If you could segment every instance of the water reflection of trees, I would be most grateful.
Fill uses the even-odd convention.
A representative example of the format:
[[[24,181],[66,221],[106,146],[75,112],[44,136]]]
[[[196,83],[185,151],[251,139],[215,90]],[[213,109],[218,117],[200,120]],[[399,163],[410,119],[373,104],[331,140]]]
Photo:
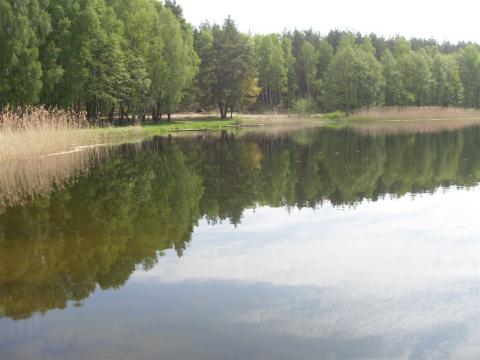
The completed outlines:
[[[24,207],[9,207],[0,218],[0,307],[8,317],[25,318],[36,312],[65,307],[69,301],[79,301],[89,296],[98,286],[104,289],[121,287],[137,267],[150,268],[156,264],[163,250],[173,248],[181,255],[198,220],[202,217],[214,222],[227,219],[239,225],[244,210],[258,205],[294,207],[316,207],[327,201],[337,205],[352,205],[364,199],[376,200],[386,194],[400,196],[409,192],[429,192],[442,185],[475,186],[480,178],[480,127],[452,132],[367,136],[348,130],[318,130],[278,136],[255,134],[238,137],[229,134],[205,139],[176,140],[160,138],[144,143],[140,146],[125,145],[116,150],[118,154],[101,163],[87,176],[81,177],[67,189],[54,191]]]

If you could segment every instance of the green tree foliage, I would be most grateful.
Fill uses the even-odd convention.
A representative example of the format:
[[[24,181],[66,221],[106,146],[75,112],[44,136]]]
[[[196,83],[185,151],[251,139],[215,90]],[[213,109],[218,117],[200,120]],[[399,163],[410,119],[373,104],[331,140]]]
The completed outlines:
[[[50,32],[48,38],[49,45],[54,49],[51,44],[55,44],[55,49],[58,53],[56,68],[57,74],[61,68],[62,75],[56,84],[49,84],[49,89],[43,93],[46,99],[50,99],[56,105],[73,108],[77,110],[86,109],[90,118],[97,118],[103,109],[104,104],[110,106],[118,100],[117,92],[121,89],[122,82],[126,75],[125,57],[121,47],[122,37],[121,33],[122,24],[117,18],[112,8],[108,6],[101,0],[90,0],[81,2],[52,0],[49,4],[49,11],[52,15],[52,27],[60,30]],[[55,69],[54,65],[49,67]]]
[[[392,106],[401,104],[403,97],[404,91],[402,74],[400,72],[398,63],[396,59],[392,54],[390,50],[387,49],[383,54],[381,58],[382,67],[383,75],[385,83],[385,93],[384,98],[386,106]]]
[[[460,75],[464,90],[464,102],[465,106],[470,107],[480,108],[480,51],[477,46],[470,45],[461,51],[458,58],[460,70]]]
[[[412,54],[408,70],[406,70],[408,75],[407,80],[407,90],[413,95],[414,101],[414,105],[419,106],[431,105],[431,89],[433,81],[432,77],[430,60],[423,49]]]
[[[295,100],[296,95],[298,88],[298,82],[296,77],[295,66],[295,59],[292,52],[292,41],[287,37],[282,38],[282,45],[285,68],[287,79],[287,84],[285,96],[285,100],[284,104],[287,109],[291,107]]]
[[[431,104],[431,95],[432,83],[431,64],[427,54],[423,49],[418,51],[412,51],[410,42],[403,38],[398,38],[395,42],[395,47],[394,52],[396,56],[402,80],[399,93],[401,97],[399,101],[399,105],[410,105],[423,106]]]
[[[460,78],[459,66],[454,56],[438,53],[433,57],[432,70],[432,78],[433,82],[432,97],[432,102],[434,105],[447,107],[448,106],[453,106],[462,102],[463,92],[463,87]]]
[[[240,33],[231,17],[221,25],[204,24],[194,30],[184,17],[182,9],[175,0],[54,0],[0,0],[0,107],[42,104],[87,112],[90,120],[126,120],[134,123],[149,116],[156,121],[178,110],[210,110],[218,107],[223,118],[235,109],[289,109],[301,99],[306,99],[319,111],[353,109],[359,107],[384,104],[388,106],[451,106],[480,107],[480,50],[478,45],[463,43],[453,44],[415,38],[408,40],[402,37],[391,38],[334,30],[323,36],[310,30],[252,36]]]
[[[235,106],[242,106],[245,100],[251,96],[252,85],[252,81],[255,77],[254,46],[252,38],[239,32],[235,23],[231,18],[227,18],[222,26],[215,25],[210,27],[206,27],[200,32],[207,32],[205,36],[209,37],[208,32],[211,32],[211,46],[209,39],[201,46],[207,46],[210,50],[207,55],[203,50],[201,60],[202,68],[200,71],[201,78],[199,83],[205,85],[205,91],[212,90],[212,101],[219,109],[222,118],[226,118],[229,110],[232,111]]]
[[[122,119],[124,115],[128,117],[131,111],[133,114],[132,121],[138,113],[145,117],[146,108],[151,104],[153,96],[152,90],[154,80],[156,80],[154,71],[156,62],[163,60],[160,54],[163,48],[163,39],[158,29],[161,22],[159,10],[153,1],[147,0],[135,0],[131,1],[109,0],[109,4],[113,7],[116,15],[123,25],[123,36],[122,43],[123,57],[118,60],[123,60],[125,69],[120,77],[116,95],[117,101],[110,110],[110,117],[112,117],[118,105]]]
[[[258,71],[259,85],[261,89],[261,94],[259,100],[262,104],[271,105],[274,109],[281,101],[281,96],[287,93],[288,89],[288,83],[286,63],[284,56],[285,54],[280,39],[276,34],[264,36],[259,35],[255,38],[256,48],[256,56],[258,63]]]
[[[374,56],[369,46],[364,43],[359,46],[354,45],[350,39],[344,39],[341,44],[327,71],[325,78],[325,99],[327,108],[333,110],[340,109],[348,113],[356,108],[382,104],[382,97],[383,81],[382,69],[379,63]]]
[[[216,81],[216,64],[214,60],[213,45],[214,40],[212,27],[208,24],[203,24],[195,33],[195,50],[200,60],[200,66],[194,89],[195,89],[200,109],[205,109],[214,106],[218,106],[215,103],[214,89]]]
[[[319,58],[318,65],[318,73],[321,78],[323,78],[325,73],[326,72],[329,65],[332,60],[334,55],[334,51],[332,46],[328,41],[324,40],[322,40],[319,46],[318,51]]]
[[[321,82],[317,80],[318,69],[317,69],[319,57],[318,52],[310,42],[306,41],[302,46],[300,53],[300,61],[302,65],[306,85],[307,97],[315,97],[320,90],[321,86]]]
[[[193,50],[193,35],[190,26],[183,31],[180,24],[170,9],[166,9],[163,13],[163,22],[165,38],[164,39],[163,57],[165,64],[165,73],[164,82],[160,92],[160,103],[162,108],[164,108],[168,115],[168,119],[170,122],[171,114],[175,111],[183,96],[183,91],[190,83],[193,79],[196,73],[198,64],[198,58],[196,54]]]
[[[38,0],[19,1],[1,0],[0,5],[0,108],[8,104],[13,106],[39,103],[42,87],[42,78],[43,74],[39,48],[44,44],[47,35],[51,28],[49,16],[46,10],[46,1]]]
[[[0,60],[0,107],[9,104],[14,106],[43,103],[48,105],[87,111],[89,118],[94,119],[107,116],[112,120],[116,110],[121,117],[132,115],[132,121],[136,116],[144,118],[151,107],[155,116],[161,111],[160,106],[168,113],[175,111],[198,68],[198,58],[194,51],[192,28],[183,20],[181,8],[174,2],[168,2],[165,7],[158,0],[53,0],[49,1],[31,0],[19,2],[1,0],[0,5],[1,14],[0,31],[0,45],[2,49]]]

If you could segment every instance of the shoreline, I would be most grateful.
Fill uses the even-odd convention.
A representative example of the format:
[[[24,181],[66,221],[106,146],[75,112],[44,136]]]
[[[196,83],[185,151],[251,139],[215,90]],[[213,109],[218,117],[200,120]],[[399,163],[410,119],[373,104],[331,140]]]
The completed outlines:
[[[150,122],[144,124],[121,126],[80,128],[63,129],[61,133],[57,133],[51,140],[51,148],[37,148],[33,147],[29,153],[20,150],[31,145],[33,140],[30,136],[35,130],[8,132],[0,132],[0,139],[14,138],[9,153],[0,158],[0,163],[7,161],[13,161],[67,154],[101,146],[114,146],[124,143],[139,142],[154,136],[179,136],[198,133],[215,132],[226,130],[248,129],[264,131],[275,131],[281,129],[295,129],[319,127],[345,128],[382,127],[382,131],[389,127],[396,131],[400,125],[406,133],[418,131],[418,124],[433,131],[439,131],[466,126],[480,124],[480,117],[453,117],[380,119],[376,118],[371,119],[355,117],[347,117],[339,119],[330,119],[324,114],[314,114],[307,116],[288,114],[238,114],[232,118],[226,119],[217,118],[210,115],[177,114],[171,123],[165,122],[156,123]],[[72,136],[72,142],[62,140],[67,136]],[[15,149],[19,149],[17,154]]]

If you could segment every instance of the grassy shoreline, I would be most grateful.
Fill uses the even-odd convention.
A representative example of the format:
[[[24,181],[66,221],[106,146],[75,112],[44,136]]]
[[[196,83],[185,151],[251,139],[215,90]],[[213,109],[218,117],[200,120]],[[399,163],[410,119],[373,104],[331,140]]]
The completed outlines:
[[[145,133],[152,136],[164,135],[172,132],[193,131],[200,131],[221,130],[230,127],[241,125],[241,121],[237,118],[232,119],[206,118],[208,119],[190,120],[175,120],[170,123],[160,123],[156,124],[152,123],[141,126],[141,130]]]
[[[165,135],[198,137],[200,134],[213,133],[223,130],[235,131],[241,137],[241,128],[248,128],[248,132],[266,132],[273,135],[316,127],[325,127],[341,129],[348,128],[367,135],[379,135],[395,133],[411,133],[434,132],[457,129],[474,124],[480,124],[480,118],[476,120],[458,119],[442,119],[442,121],[420,120],[408,120],[394,121],[386,119],[380,121],[375,119],[368,121],[345,117],[340,118],[323,115],[299,116],[284,114],[243,114],[232,119],[222,119],[210,116],[175,117],[172,122],[149,123],[135,126],[101,127],[93,127],[85,123],[72,122],[77,115],[61,112],[50,112],[44,109],[34,109],[25,117],[19,118],[9,114],[0,119],[0,188],[2,192],[0,199],[0,211],[11,203],[23,203],[43,192],[50,191],[55,185],[60,187],[75,179],[79,175],[88,173],[92,163],[109,156],[112,146],[128,143],[139,143],[148,138]]]
[[[480,122],[480,113],[475,110],[452,108],[373,108],[359,111],[349,116],[339,116],[340,113],[310,115],[274,114],[242,114],[233,118],[223,119],[211,115],[177,114],[171,122],[162,121],[158,123],[152,123],[124,126],[98,127],[89,126],[85,119],[79,119],[76,114],[60,111],[50,111],[43,108],[31,108],[26,116],[19,117],[13,111],[0,113],[0,164],[10,160],[29,159],[56,154],[78,151],[91,147],[141,141],[152,136],[173,135],[233,129],[245,127],[260,126],[272,130],[322,126],[333,127],[341,127],[350,126],[355,128],[361,124],[379,123],[400,123],[431,122],[430,127],[451,128],[461,126],[460,122]],[[407,125],[414,129],[415,125]],[[398,125],[388,125],[393,128]]]
[[[137,142],[153,136],[158,136],[187,131],[213,131],[241,126],[239,118],[229,119],[221,119],[213,117],[175,119],[171,122],[148,123],[140,125],[99,127],[89,125],[85,118],[78,118],[75,114],[63,111],[49,110],[40,107],[28,109],[22,116],[8,109],[0,113],[0,164],[4,164],[10,161],[39,158],[52,155],[70,153],[97,146],[118,144],[130,142]]]

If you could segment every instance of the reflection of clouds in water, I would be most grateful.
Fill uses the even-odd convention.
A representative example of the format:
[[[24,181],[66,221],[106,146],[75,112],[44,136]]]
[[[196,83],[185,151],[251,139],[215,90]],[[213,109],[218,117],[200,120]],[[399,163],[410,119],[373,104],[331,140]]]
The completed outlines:
[[[477,278],[479,266],[479,232],[475,208],[480,201],[480,188],[469,191],[452,190],[445,193],[437,192],[435,196],[425,195],[414,200],[404,197],[398,200],[387,200],[362,204],[357,209],[340,211],[328,206],[315,210],[294,211],[290,216],[284,210],[263,208],[246,214],[242,225],[233,232],[231,225],[224,224],[210,227],[204,223],[196,230],[189,249],[180,260],[171,255],[164,258],[159,266],[147,273],[135,273],[136,278],[154,278],[167,282],[187,280],[234,280],[292,286],[351,287],[353,283],[364,292],[386,297],[436,286],[464,281],[468,282]]]
[[[477,341],[479,332],[478,299],[478,288],[470,285],[470,289],[460,286],[456,289],[452,289],[446,294],[444,289],[431,289],[427,292],[418,292],[399,298],[380,298],[361,295],[354,290],[347,291],[310,289],[293,289],[285,295],[271,300],[266,299],[257,308],[243,312],[228,314],[233,321],[254,326],[257,331],[264,334],[274,334],[278,336],[293,336],[305,338],[332,338],[349,339],[374,338],[381,339],[386,354],[396,354],[400,351],[407,351],[411,354],[420,350],[425,352],[436,351],[441,358],[446,358],[450,352],[466,353],[472,356],[480,351]]]
[[[148,278],[166,282],[225,280],[247,283],[265,283],[290,289],[286,295],[275,299],[267,298],[257,308],[231,314],[235,322],[253,325],[265,333],[303,337],[331,338],[336,337],[353,338],[380,337],[388,353],[417,358],[478,357],[480,353],[478,342],[480,335],[480,287],[478,281],[480,266],[479,228],[476,210],[480,200],[480,187],[472,190],[440,189],[433,195],[426,195],[412,199],[408,195],[402,198],[363,203],[355,209],[338,210],[330,206],[315,210],[294,210],[290,216],[282,209],[262,208],[246,213],[242,225],[233,232],[231,225],[225,224],[211,228],[203,222],[195,233],[189,250],[181,260],[169,255],[151,272],[134,274],[135,279]],[[397,353],[406,349],[408,353]]]

